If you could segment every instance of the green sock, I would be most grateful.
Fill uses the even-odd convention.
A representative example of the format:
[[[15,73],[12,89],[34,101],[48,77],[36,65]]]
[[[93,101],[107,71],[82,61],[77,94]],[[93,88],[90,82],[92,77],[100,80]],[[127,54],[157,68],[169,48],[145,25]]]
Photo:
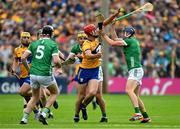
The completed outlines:
[[[140,113],[140,111],[139,107],[135,107],[135,109],[134,107],[135,113]]]
[[[106,112],[102,112],[102,117],[106,117]]]
[[[149,117],[147,113],[145,112],[142,113],[142,114],[144,118],[148,118]]]
[[[50,112],[50,109],[46,107],[43,109],[43,112],[47,114],[48,113]]]
[[[23,114],[23,118],[28,119],[29,115],[29,113],[24,112]]]

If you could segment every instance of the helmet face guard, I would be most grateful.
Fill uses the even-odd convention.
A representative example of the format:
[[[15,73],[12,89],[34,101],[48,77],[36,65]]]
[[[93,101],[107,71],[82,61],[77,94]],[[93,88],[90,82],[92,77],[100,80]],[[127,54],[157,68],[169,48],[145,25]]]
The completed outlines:
[[[129,38],[130,37],[134,35],[135,33],[135,29],[132,27],[125,27],[123,31],[125,37]]]
[[[54,30],[52,26],[48,25],[47,25],[43,27],[42,32],[43,35],[50,35],[48,36],[52,37]]]

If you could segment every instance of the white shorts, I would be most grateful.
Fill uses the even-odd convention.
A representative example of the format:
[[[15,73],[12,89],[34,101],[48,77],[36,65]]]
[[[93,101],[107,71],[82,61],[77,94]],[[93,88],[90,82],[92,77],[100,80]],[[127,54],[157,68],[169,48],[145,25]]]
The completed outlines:
[[[36,89],[40,87],[47,87],[53,84],[57,85],[56,84],[56,81],[54,77],[55,76],[44,76],[30,75],[30,84],[32,88]]]
[[[103,75],[102,66],[100,66],[99,69],[99,81],[103,81]]]
[[[129,73],[128,80],[130,79],[138,81],[140,85],[142,84],[142,80],[144,73],[143,68],[133,68],[135,69],[131,69],[128,73]]]

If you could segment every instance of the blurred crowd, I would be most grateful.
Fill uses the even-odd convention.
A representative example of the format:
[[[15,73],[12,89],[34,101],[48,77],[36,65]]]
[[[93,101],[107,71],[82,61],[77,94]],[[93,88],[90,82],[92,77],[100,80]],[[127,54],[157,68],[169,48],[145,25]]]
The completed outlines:
[[[97,24],[95,17],[95,12],[101,8],[102,2],[105,0],[0,0],[0,77],[4,77],[9,76],[7,69],[12,64],[13,52],[14,48],[20,45],[20,32],[25,31],[29,31],[32,36],[32,41],[36,39],[37,30],[43,27],[43,25],[50,24],[55,28],[54,35],[55,33],[54,39],[58,44],[61,51],[67,56],[71,49],[71,47],[76,41],[76,35],[77,31],[82,30],[83,26],[89,23]],[[132,25],[136,30],[136,37],[140,40],[140,44],[142,49],[142,62],[145,72],[145,77],[180,77],[180,9],[180,4],[178,0],[109,0],[109,15],[120,7],[124,8],[126,13],[134,10],[146,2],[151,2],[154,6],[154,12],[142,13],[131,16],[131,17],[116,23],[116,30],[121,37],[121,31],[125,26]],[[127,69],[124,58],[120,47],[113,48],[110,45],[109,50],[109,60],[108,69],[110,76],[118,76],[127,77]],[[66,69],[67,76],[72,74],[73,69]]]

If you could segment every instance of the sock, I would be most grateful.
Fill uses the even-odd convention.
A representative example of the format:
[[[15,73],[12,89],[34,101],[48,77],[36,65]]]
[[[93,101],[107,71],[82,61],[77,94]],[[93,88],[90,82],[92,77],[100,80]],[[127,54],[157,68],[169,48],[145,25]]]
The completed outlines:
[[[86,107],[87,106],[83,103],[81,103],[80,107],[85,109]]]
[[[149,117],[147,113],[145,112],[142,113],[142,114],[144,118],[148,118]]]
[[[106,112],[103,112],[102,115],[102,117],[106,117]]]
[[[26,108],[27,106],[25,103],[23,108]]]
[[[140,111],[139,107],[135,107],[135,109],[134,107],[135,113],[140,113]]]
[[[23,118],[28,119],[29,115],[29,113],[24,112],[23,114]]]
[[[37,109],[35,109],[33,110],[34,114],[36,114],[40,111]]]
[[[75,114],[75,117],[79,117],[79,115],[77,114]]]
[[[47,113],[51,112],[50,111],[50,109],[46,107],[45,107],[42,112]]]
[[[50,112],[50,109],[46,107],[45,107],[42,112],[41,115],[43,115],[44,118],[46,118],[46,114]]]

